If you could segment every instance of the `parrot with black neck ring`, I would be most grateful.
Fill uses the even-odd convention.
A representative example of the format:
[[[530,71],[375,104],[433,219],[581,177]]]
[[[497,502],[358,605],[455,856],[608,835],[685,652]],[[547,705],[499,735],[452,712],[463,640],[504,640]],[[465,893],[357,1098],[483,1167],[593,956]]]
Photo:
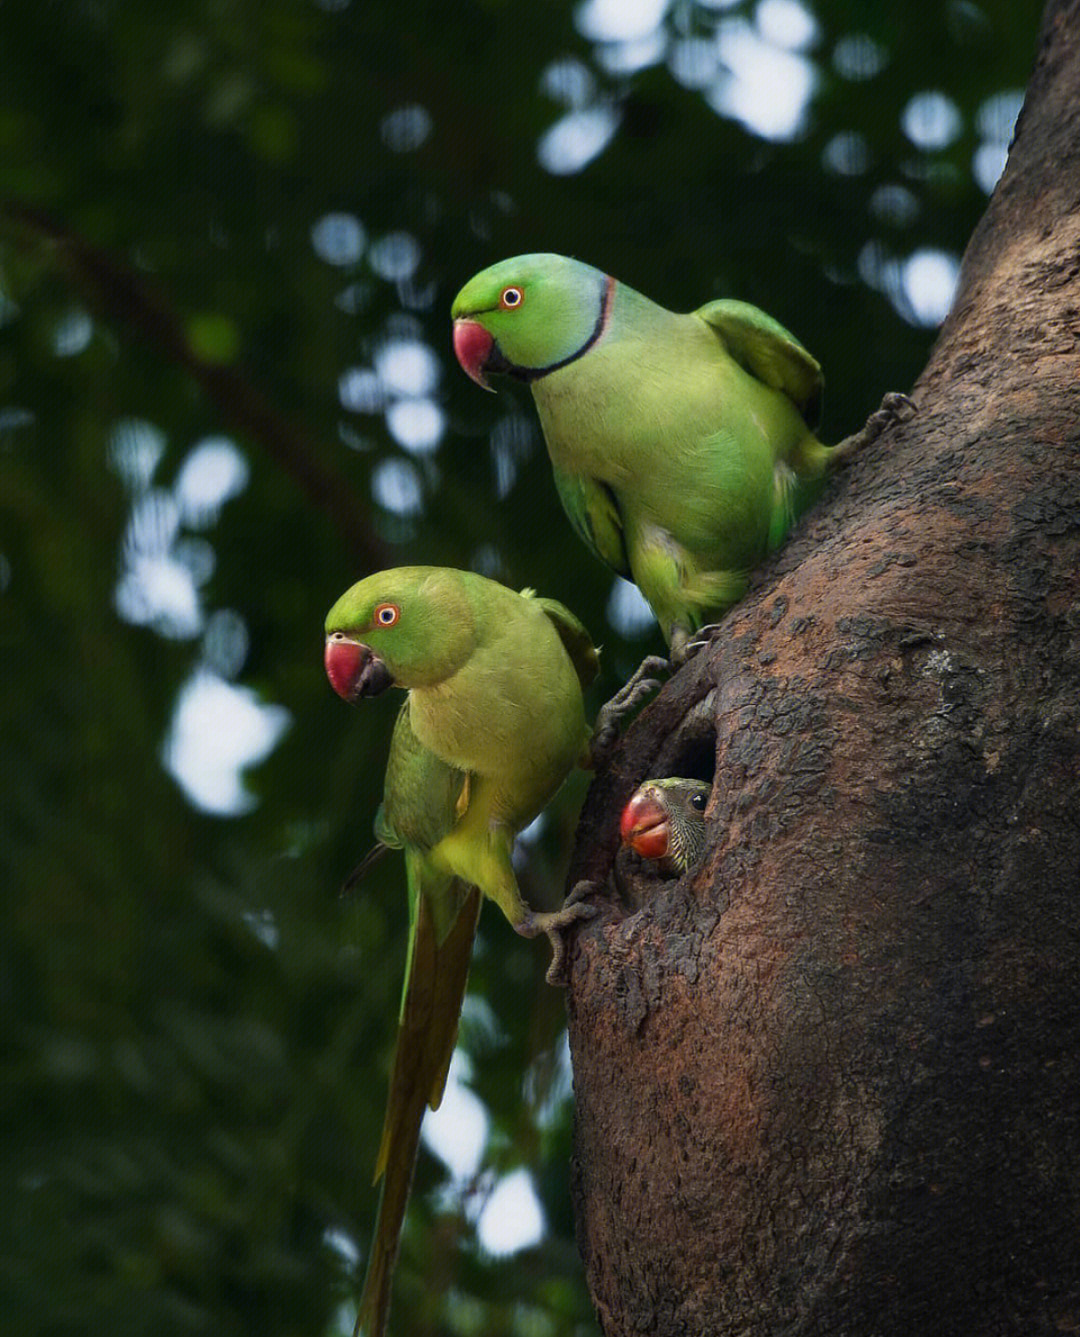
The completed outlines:
[[[465,372],[487,389],[490,377],[506,375],[531,387],[553,467],[556,487],[571,525],[596,556],[639,587],[660,624],[674,666],[683,662],[723,614],[744,595],[752,568],[778,546],[828,470],[915,408],[905,395],[888,395],[862,431],[831,448],[815,437],[824,380],[818,363],[782,325],[743,301],[716,300],[686,314],[673,313],[597,268],[557,254],[528,254],[499,262],[465,283],[452,305],[454,351]]]

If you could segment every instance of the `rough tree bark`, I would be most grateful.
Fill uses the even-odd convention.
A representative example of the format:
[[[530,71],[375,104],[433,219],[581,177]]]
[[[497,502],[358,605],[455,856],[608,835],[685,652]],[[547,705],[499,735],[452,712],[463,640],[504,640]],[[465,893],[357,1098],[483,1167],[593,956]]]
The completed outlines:
[[[577,935],[568,1000],[576,1095],[575,1203],[587,1276],[604,1333],[764,1337],[1030,1334],[1080,1332],[1080,99],[1080,0],[1051,3],[1008,168],[964,257],[959,294],[915,394],[921,413],[860,457],[705,652],[641,715],[586,802],[571,881],[611,873],[619,808],[635,784],[650,774],[715,774],[707,859],[683,880],[636,885],[636,911],[614,901]]]

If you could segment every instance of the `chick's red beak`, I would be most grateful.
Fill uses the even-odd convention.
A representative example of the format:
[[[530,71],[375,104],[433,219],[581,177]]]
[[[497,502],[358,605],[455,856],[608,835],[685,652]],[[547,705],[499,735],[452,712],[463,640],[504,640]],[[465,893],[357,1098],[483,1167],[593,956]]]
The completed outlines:
[[[457,319],[453,326],[453,345],[455,354],[462,367],[471,378],[484,389],[491,389],[484,374],[485,365],[494,345],[494,340],[491,334],[476,322],[465,319]]]
[[[347,701],[354,702],[365,696],[374,696],[392,685],[393,679],[385,664],[367,645],[349,640],[327,637],[324,653],[324,663],[330,683],[336,693]]]
[[[638,791],[629,801],[623,811],[620,821],[620,832],[623,843],[628,845],[644,858],[657,859],[664,857],[668,851],[670,835],[667,810],[650,791]]]

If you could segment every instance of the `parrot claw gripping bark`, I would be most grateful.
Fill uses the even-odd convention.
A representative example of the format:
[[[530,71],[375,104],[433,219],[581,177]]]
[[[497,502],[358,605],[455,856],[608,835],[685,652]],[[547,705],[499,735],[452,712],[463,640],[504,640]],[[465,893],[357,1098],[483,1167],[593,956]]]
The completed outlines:
[[[574,923],[594,917],[598,909],[584,901],[584,896],[595,889],[592,883],[580,882],[570,891],[560,911],[545,913],[532,913],[524,923],[515,926],[518,932],[527,937],[533,937],[540,933],[546,934],[552,947],[552,960],[545,976],[547,982],[556,987],[564,987],[567,982],[565,970],[567,949],[565,935],[565,930]]]
[[[906,422],[918,412],[918,405],[908,396],[899,392],[888,392],[884,396],[878,409],[870,415],[863,427],[857,432],[841,441],[834,449],[837,463],[846,462],[859,451],[871,444],[890,426]]]
[[[383,800],[375,824],[378,845],[404,851],[410,918],[409,943],[396,1049],[375,1178],[384,1180],[355,1332],[382,1337],[388,1318],[392,1275],[425,1109],[439,1105],[455,1040],[477,920],[484,895],[495,901],[514,927],[528,936],[548,932],[560,971],[565,948],[558,931],[593,912],[590,906],[571,903],[553,914],[535,914],[521,898],[511,860],[514,836],[539,813],[577,762],[586,759],[589,736],[581,694],[598,672],[597,653],[584,627],[562,605],[525,591],[519,594],[474,573],[429,567],[406,567],[378,573],[353,586],[333,607],[326,622],[325,667],[332,687],[349,702],[399,686],[409,693],[397,717],[388,757]],[[349,879],[350,886],[370,864],[370,855]]]
[[[530,385],[552,462],[556,487],[572,527],[600,559],[639,587],[652,608],[676,664],[683,662],[703,625],[716,621],[744,595],[751,569],[780,544],[830,468],[873,439],[912,404],[905,396],[889,396],[864,429],[833,449],[815,437],[823,384],[820,366],[785,328],[754,306],[731,300],[713,301],[688,314],[675,314],[595,268],[557,254],[531,254],[500,262],[470,279],[452,306],[454,350],[466,373],[487,389],[489,376],[504,374]]]
[[[604,765],[618,736],[622,720],[663,684],[652,674],[672,672],[672,663],[659,656],[647,656],[632,676],[597,713],[589,749],[591,768],[598,771]]]

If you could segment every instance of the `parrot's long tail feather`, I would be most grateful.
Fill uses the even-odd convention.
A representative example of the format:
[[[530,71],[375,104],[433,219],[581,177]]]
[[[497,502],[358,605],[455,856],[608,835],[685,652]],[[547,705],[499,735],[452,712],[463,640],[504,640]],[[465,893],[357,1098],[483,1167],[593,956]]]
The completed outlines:
[[[374,1178],[384,1178],[354,1337],[383,1337],[387,1326],[393,1270],[414,1170],[424,1111],[439,1105],[454,1047],[482,896],[476,888],[470,888],[444,940],[439,943],[425,895],[417,895],[410,960],[382,1136]]]

